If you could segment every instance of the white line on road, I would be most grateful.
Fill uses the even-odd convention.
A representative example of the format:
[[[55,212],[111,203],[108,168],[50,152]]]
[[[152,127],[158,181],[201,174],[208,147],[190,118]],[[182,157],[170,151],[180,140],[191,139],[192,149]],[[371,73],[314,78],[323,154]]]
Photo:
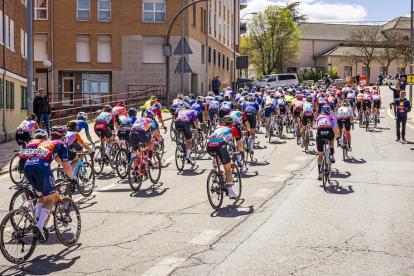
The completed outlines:
[[[204,231],[188,242],[192,244],[203,245],[207,245],[211,241],[222,232],[219,230],[204,230]]]
[[[286,170],[293,171],[299,168],[299,165],[297,164],[292,164],[287,166],[283,169]]]
[[[389,107],[387,110],[388,115],[392,118],[395,119],[395,115],[394,117],[391,113],[391,109]]]
[[[260,189],[251,196],[255,197],[264,198],[268,196],[272,193],[274,189]]]
[[[163,164],[164,163],[168,162],[174,159],[175,157],[176,156],[172,156],[170,157],[165,160],[164,160]]]
[[[308,156],[299,156],[295,158],[295,161],[306,161],[306,160]]]
[[[287,178],[288,180],[289,175],[278,175],[271,179],[272,182],[282,182],[286,180]]]
[[[176,268],[182,264],[185,260],[186,259],[178,258],[167,257],[160,262],[154,266],[152,267],[143,274],[141,275],[146,276],[161,276],[168,275]]]
[[[111,184],[96,191],[97,192],[101,191],[108,190],[117,186],[121,184],[117,183],[114,183],[112,184]]]
[[[408,126],[412,129],[414,129],[414,127],[412,126]]]

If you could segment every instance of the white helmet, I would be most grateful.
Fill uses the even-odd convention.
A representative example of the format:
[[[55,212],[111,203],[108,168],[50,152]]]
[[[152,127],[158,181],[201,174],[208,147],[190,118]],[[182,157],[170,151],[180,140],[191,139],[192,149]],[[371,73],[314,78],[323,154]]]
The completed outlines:
[[[228,85],[227,90],[231,90],[233,89],[229,86]]]
[[[34,132],[34,138],[38,138],[43,137],[47,138],[48,136],[48,132],[46,130],[42,129],[38,128],[40,129],[36,129]]]
[[[80,112],[77,114],[77,118],[80,119],[85,120],[86,121],[88,116],[87,115],[85,112]]]

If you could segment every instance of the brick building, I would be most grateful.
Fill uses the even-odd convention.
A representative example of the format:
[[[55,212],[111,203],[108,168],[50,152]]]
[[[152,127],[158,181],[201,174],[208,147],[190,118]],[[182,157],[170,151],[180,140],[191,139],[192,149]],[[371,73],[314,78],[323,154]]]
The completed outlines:
[[[3,4],[4,0],[0,0],[0,118],[1,122],[0,131],[0,142],[6,141],[6,132],[8,140],[14,139],[16,127],[27,116],[27,81],[26,77],[27,67],[27,14],[26,1],[22,0],[6,1],[6,8],[4,13]],[[6,71],[6,88],[4,91],[4,74]],[[4,65],[4,50],[6,51],[6,62]],[[6,102],[4,102],[4,92],[6,95]],[[5,114],[6,119],[3,120]],[[4,113],[4,106],[6,110]]]
[[[92,96],[126,92],[126,85],[165,85],[166,59],[163,55],[163,45],[172,19],[181,8],[180,0],[37,0],[34,4],[34,76],[36,85],[35,90],[41,87],[46,87],[46,71],[42,65],[44,60],[52,60],[50,83],[49,87],[55,101],[85,98]],[[234,16],[239,23],[240,0],[212,0],[208,2],[198,3],[184,12],[184,34],[194,54],[185,56],[193,72],[184,76],[184,90],[186,94],[191,93],[205,95],[209,90],[214,76],[220,76],[223,88],[233,83],[233,61],[234,43],[238,52],[239,32],[236,33],[236,44],[233,40],[233,30],[239,28],[233,26]],[[173,73],[179,61],[180,56],[174,56],[170,58],[171,84],[171,92],[174,97],[180,90],[180,76]],[[173,52],[181,37],[181,21],[179,17],[172,30],[171,42]],[[184,0],[185,6],[193,0]]]

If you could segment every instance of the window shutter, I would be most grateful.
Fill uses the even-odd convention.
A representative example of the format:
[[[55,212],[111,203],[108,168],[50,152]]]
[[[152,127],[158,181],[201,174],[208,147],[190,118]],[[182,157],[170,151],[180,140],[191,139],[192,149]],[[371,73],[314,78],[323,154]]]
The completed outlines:
[[[0,42],[3,43],[3,13],[4,12],[0,11]]]
[[[111,35],[98,35],[98,62],[103,62],[110,63],[111,61]]]
[[[87,35],[81,34],[83,35],[77,35],[77,62],[90,62],[90,35],[86,34]]]
[[[0,108],[4,108],[4,104],[3,99],[4,99],[3,92],[4,89],[3,84],[3,79],[0,79]]]
[[[10,20],[10,48],[14,50],[14,21]]]
[[[13,109],[15,108],[15,104],[14,91],[14,82],[10,82],[10,86],[11,90],[10,93],[11,97],[10,108]]]
[[[166,62],[165,58],[162,54],[162,46],[165,42],[165,37],[145,36],[143,38],[143,63],[164,63]]]
[[[34,61],[42,61],[42,62],[48,59],[48,51],[47,53],[48,45],[48,35],[46,34],[34,34]]]
[[[21,56],[24,57],[25,57],[24,45],[24,41],[25,35],[24,31],[21,28],[21,39],[20,43],[21,49],[20,48],[21,52]]]
[[[10,82],[6,80],[6,109],[9,109],[10,107]]]
[[[24,110],[24,87],[22,86],[20,86],[20,93],[21,91],[20,97],[21,95],[20,100],[21,105],[20,109],[23,110]]]
[[[28,103],[27,92],[27,87],[24,87],[24,106],[26,111],[28,109],[28,105],[27,107]]]

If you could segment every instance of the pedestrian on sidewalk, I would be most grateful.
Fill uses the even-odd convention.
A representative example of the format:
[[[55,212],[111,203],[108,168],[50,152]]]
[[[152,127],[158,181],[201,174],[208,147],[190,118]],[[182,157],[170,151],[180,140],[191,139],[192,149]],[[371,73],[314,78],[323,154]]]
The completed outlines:
[[[408,99],[406,99],[406,92],[402,90],[401,90],[400,94],[400,98],[395,101],[394,104],[396,107],[396,131],[397,137],[396,141],[400,141],[400,136],[405,143],[405,137],[405,133],[407,118],[407,113],[411,111],[411,107],[410,103]],[[400,134],[400,125],[402,126],[401,133],[401,137]]]
[[[360,79],[360,75],[358,71],[357,73],[354,77],[356,82],[356,85],[359,85]]]
[[[220,87],[221,83],[219,79],[219,76],[215,77],[214,76],[212,83],[212,90],[217,97],[219,94]]]
[[[39,127],[42,128],[42,123],[44,120],[45,124],[46,130],[49,134],[50,124],[49,117],[51,113],[51,111],[49,103],[47,97],[45,96],[45,92],[43,88],[40,88],[39,91],[34,100],[33,107],[34,112],[37,116],[38,122]]]
[[[393,88],[392,89],[391,84],[389,84],[389,88],[393,91],[393,102],[394,104],[396,100],[400,98],[400,91],[399,84],[396,85],[396,88]],[[394,116],[396,116],[396,105],[393,105]]]

